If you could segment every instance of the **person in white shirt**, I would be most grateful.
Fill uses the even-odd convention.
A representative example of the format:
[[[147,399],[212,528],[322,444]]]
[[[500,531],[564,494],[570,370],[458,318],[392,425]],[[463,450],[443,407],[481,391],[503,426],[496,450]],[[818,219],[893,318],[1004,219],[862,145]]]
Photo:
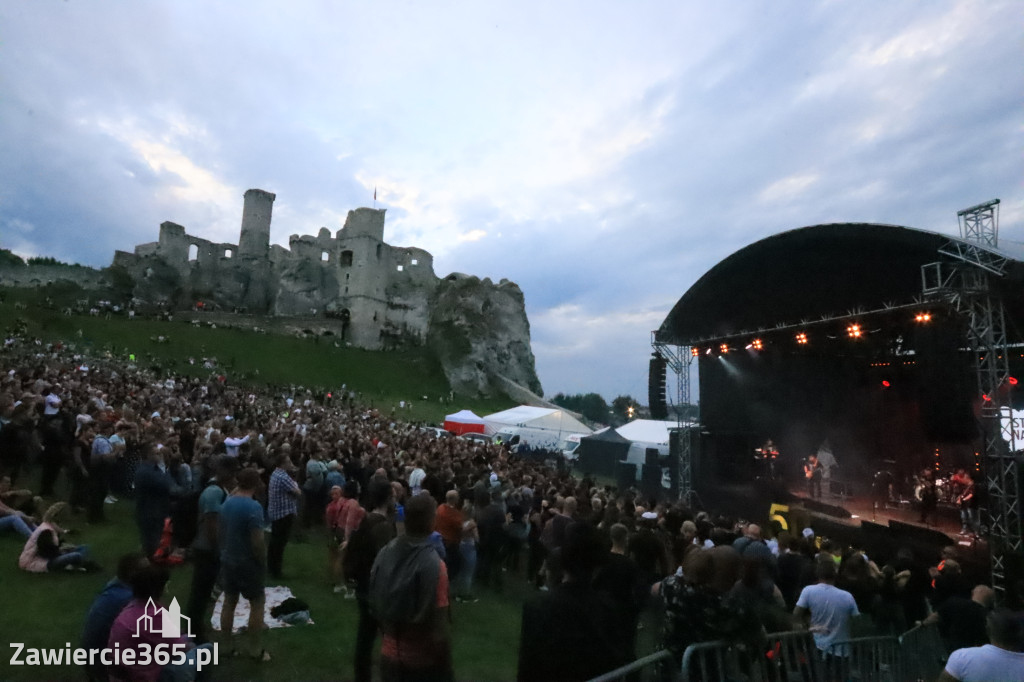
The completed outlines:
[[[987,627],[991,643],[980,647],[961,648],[951,653],[938,682],[1021,682],[1024,678],[1024,613],[1014,612],[1007,609],[997,609],[988,616]]]
[[[54,416],[58,414],[62,403],[59,393],[61,386],[58,384],[53,384],[49,392],[44,399],[44,416]]]
[[[848,647],[834,644],[851,639],[851,618],[860,615],[853,594],[834,586],[837,570],[834,561],[827,555],[817,560],[816,573],[819,583],[803,587],[793,613],[798,621],[808,626],[813,635],[816,646],[826,659],[832,656],[849,656]]]
[[[413,462],[413,468],[409,475],[408,480],[412,495],[418,495],[421,490],[422,483],[426,476],[426,472],[422,467],[421,463],[418,459]]]
[[[226,456],[231,457],[238,457],[240,446],[249,442],[251,438],[251,434],[247,434],[241,438],[230,436],[224,438],[225,452]]]

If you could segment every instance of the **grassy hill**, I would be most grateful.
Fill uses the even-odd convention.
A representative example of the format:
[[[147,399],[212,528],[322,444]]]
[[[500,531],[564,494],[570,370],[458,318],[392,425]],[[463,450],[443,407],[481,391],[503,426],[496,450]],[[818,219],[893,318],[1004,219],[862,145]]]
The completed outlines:
[[[243,329],[196,326],[185,320],[164,321],[138,318],[131,320],[124,316],[65,315],[61,310],[88,296],[72,284],[60,283],[36,289],[0,288],[0,328],[6,335],[15,325],[24,329],[29,336],[49,341],[63,341],[88,354],[108,353],[127,362],[133,354],[137,363],[187,375],[208,376],[211,370],[203,368],[203,358],[216,358],[218,371],[227,375],[231,382],[262,386],[300,386],[322,393],[339,390],[342,385],[361,394],[362,401],[387,412],[392,409],[403,420],[439,423],[447,413],[468,408],[483,415],[515,405],[506,397],[483,399],[457,395],[449,404],[450,386],[436,358],[425,347],[385,352],[368,351],[344,346],[333,337],[302,338]]]
[[[17,667],[8,665],[13,652],[6,643],[17,642],[33,648],[64,648],[65,644],[78,646],[83,620],[92,600],[115,571],[117,557],[138,547],[132,502],[122,501],[106,507],[107,524],[89,525],[69,515],[64,522],[75,530],[72,542],[86,544],[105,570],[92,574],[73,573],[33,574],[18,570],[17,561],[25,540],[13,533],[0,533],[0,613],[4,614],[0,626],[6,655],[0,658],[0,680],[48,681],[85,679],[73,666],[49,667]],[[318,527],[303,540],[290,542],[285,552],[284,579],[267,585],[284,584],[309,605],[314,625],[268,630],[262,641],[274,660],[259,664],[244,658],[229,659],[224,656],[212,671],[213,680],[351,680],[358,615],[356,602],[333,593],[327,574],[326,533]],[[501,595],[481,589],[479,604],[452,604],[453,654],[457,680],[496,681],[515,679],[522,600],[532,591],[524,579],[510,575],[506,591]],[[165,596],[165,603],[176,597],[181,605],[187,603],[191,581],[191,563],[174,568]],[[29,480],[36,484],[35,474]]]

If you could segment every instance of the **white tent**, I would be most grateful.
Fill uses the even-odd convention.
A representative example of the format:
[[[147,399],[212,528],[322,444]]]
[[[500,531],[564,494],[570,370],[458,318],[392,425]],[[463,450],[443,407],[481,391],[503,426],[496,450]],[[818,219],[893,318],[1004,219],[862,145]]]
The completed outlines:
[[[459,412],[446,416],[444,420],[444,428],[453,433],[460,434],[472,432],[484,432],[485,428],[485,424],[483,419],[470,410],[461,410]]]
[[[640,479],[642,467],[646,460],[646,449],[656,449],[661,457],[670,454],[669,445],[669,431],[679,426],[676,421],[666,421],[637,419],[617,428],[617,433],[631,442],[627,455],[626,461],[637,465],[637,480]],[[683,423],[683,428],[694,425],[690,423]]]
[[[540,446],[538,440],[547,444],[542,447],[554,447],[565,437],[572,434],[590,434],[593,430],[563,410],[522,405],[483,417],[486,432],[489,436],[501,432],[520,434],[526,440],[534,440],[533,446]]]
[[[636,419],[616,429],[617,433],[631,441],[663,445],[669,445],[669,430],[677,427],[677,421],[668,421]]]

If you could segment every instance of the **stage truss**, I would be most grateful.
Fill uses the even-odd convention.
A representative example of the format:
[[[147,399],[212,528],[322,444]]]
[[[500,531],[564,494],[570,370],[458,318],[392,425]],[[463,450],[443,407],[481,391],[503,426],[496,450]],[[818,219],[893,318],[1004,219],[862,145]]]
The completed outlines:
[[[922,266],[922,284],[925,297],[945,302],[965,316],[968,322],[968,340],[974,354],[981,409],[981,430],[984,450],[983,471],[988,493],[989,539],[992,581],[998,600],[1003,601],[1008,586],[1007,565],[1012,557],[1020,557],[1023,549],[1019,470],[1022,460],[1015,441],[1016,421],[1008,401],[1009,378],[1009,351],[1005,328],[1005,315],[1002,302],[991,284],[992,279],[1004,276],[1008,260],[992,250],[998,247],[998,199],[957,212],[962,241],[951,240],[938,250],[947,260]]]
[[[693,485],[693,455],[691,437],[688,423],[684,424],[682,411],[684,406],[690,405],[690,370],[693,360],[693,355],[690,346],[677,346],[654,341],[652,332],[652,350],[666,361],[666,366],[671,369],[676,378],[676,416],[678,436],[677,440],[679,449],[678,458],[678,498],[689,504],[699,500]]]

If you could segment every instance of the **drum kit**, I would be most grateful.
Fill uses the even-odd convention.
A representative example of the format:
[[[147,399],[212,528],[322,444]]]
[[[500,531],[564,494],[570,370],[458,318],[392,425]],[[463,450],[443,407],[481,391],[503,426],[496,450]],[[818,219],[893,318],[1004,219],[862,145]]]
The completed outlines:
[[[900,477],[893,473],[896,462],[892,460],[886,460],[882,462],[886,466],[875,474],[872,487],[873,497],[875,501],[883,506],[897,506],[909,504],[919,504],[923,502],[931,482],[921,473]],[[935,478],[934,485],[937,502],[952,505],[959,505],[960,497],[967,485],[951,474]]]

